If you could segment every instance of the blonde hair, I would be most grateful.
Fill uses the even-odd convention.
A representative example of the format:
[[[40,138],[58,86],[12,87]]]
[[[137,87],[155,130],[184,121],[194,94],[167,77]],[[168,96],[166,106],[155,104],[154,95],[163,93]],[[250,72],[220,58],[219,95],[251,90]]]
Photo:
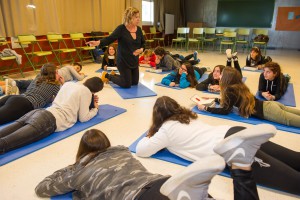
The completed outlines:
[[[151,50],[147,49],[146,49],[143,54],[143,56],[146,56],[151,57],[153,53]]]
[[[126,9],[124,13],[123,20],[123,24],[126,25],[130,24],[133,17],[134,16],[139,13],[139,10],[138,9],[133,7],[130,7]]]

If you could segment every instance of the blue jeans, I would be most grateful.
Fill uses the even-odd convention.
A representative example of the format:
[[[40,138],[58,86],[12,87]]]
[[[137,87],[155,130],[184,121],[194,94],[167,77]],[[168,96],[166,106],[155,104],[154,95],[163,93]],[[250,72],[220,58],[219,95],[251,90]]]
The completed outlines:
[[[37,109],[28,113],[22,117],[11,124],[6,126],[0,130],[0,155],[14,149],[27,145],[46,137],[52,133],[56,131],[56,120],[54,116],[48,111],[44,109]]]

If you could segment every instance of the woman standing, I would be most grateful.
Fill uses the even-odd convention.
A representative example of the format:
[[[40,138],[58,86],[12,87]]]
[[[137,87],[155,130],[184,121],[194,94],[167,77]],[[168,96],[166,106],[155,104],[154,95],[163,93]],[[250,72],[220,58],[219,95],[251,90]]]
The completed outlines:
[[[112,81],[114,83],[124,88],[129,88],[133,85],[137,85],[139,81],[139,54],[143,53],[145,42],[143,35],[142,30],[138,25],[140,22],[140,14],[138,9],[131,7],[125,10],[123,19],[123,23],[116,28],[111,35],[105,38],[98,41],[91,41],[87,43],[91,46],[96,46],[100,45],[100,47],[106,46],[112,43],[117,40],[118,41],[117,62],[117,67],[121,75],[110,75],[106,72],[103,72],[101,77],[104,82]]]

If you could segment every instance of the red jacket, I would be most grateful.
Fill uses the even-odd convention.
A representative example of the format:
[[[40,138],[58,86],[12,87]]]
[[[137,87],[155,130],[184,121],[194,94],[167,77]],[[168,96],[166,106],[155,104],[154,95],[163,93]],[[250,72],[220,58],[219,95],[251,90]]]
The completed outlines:
[[[152,67],[156,67],[155,59],[156,61],[156,55],[153,53],[150,58],[150,66]],[[144,56],[141,56],[139,59],[139,63],[142,63],[143,59],[144,61]]]

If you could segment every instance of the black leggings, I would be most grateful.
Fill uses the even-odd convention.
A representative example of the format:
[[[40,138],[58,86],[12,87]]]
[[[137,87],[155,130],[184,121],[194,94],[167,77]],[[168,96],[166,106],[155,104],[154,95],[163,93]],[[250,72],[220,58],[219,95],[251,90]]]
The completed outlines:
[[[234,60],[233,63],[234,61],[234,68],[240,72],[241,76],[243,76],[242,73],[238,60]],[[227,60],[226,63],[226,67],[232,67],[231,62],[231,60]]]
[[[120,73],[120,75],[114,75],[109,77],[109,80],[123,88],[129,88],[133,85],[138,85],[139,79],[139,67],[133,68],[121,67],[117,66],[118,69]]]
[[[30,111],[33,110],[33,107],[31,103],[28,99],[21,95],[9,95],[0,99],[0,125],[13,121],[18,119]]]
[[[293,194],[300,195],[300,153],[286,148],[274,143],[269,141],[263,144],[257,152],[255,157],[259,158],[264,162],[270,165],[270,167],[261,167],[258,162],[254,162],[252,165],[254,180],[260,185],[272,188]],[[229,129],[225,136],[225,138],[235,133],[245,129],[245,127],[236,126]]]
[[[179,61],[181,65],[182,64],[186,62],[191,63],[189,64],[194,65],[198,64],[198,61],[196,60],[191,60],[189,59],[193,58],[193,54],[188,55],[185,57],[183,58],[185,59],[180,59],[180,55],[178,54],[174,54],[176,55],[172,55],[172,59],[173,57],[174,59]]]

